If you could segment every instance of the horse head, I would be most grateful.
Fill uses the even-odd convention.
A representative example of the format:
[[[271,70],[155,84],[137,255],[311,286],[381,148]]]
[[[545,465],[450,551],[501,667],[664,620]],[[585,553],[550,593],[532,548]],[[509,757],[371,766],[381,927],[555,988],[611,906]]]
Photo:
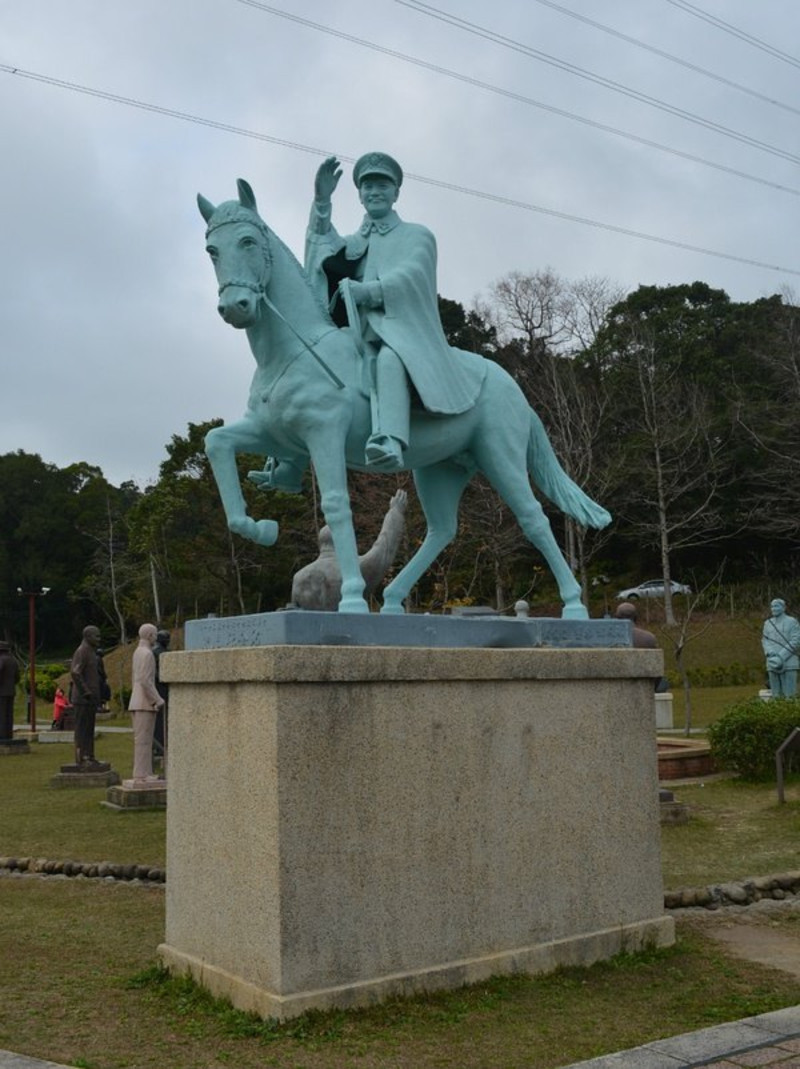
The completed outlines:
[[[259,317],[262,298],[266,292],[271,270],[271,261],[268,228],[258,214],[255,197],[250,185],[240,178],[237,183],[239,201],[226,201],[216,207],[199,193],[197,199],[200,212],[207,224],[206,237],[206,249],[213,264],[218,284],[218,312],[225,321],[238,329],[254,326]]]

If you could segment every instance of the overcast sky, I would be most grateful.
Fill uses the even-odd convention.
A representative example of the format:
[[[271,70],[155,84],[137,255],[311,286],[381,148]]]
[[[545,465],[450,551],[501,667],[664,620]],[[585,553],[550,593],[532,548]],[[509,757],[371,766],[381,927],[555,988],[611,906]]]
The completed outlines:
[[[391,152],[408,173],[397,208],[403,218],[428,224],[439,240],[439,292],[468,306],[503,274],[551,268],[568,278],[603,275],[627,289],[702,280],[747,301],[800,284],[798,209],[800,205],[800,7],[795,0],[558,0],[434,0],[432,7],[483,28],[469,33],[397,0],[276,0],[274,6],[246,0],[0,0],[0,191],[3,208],[0,253],[0,454],[21,449],[62,467],[81,460],[100,465],[109,481],[153,482],[169,440],[193,422],[241,416],[253,367],[246,339],[217,318],[214,275],[204,253],[204,226],[194,202],[198,190],[215,203],[235,196],[236,177],[249,179],[267,223],[300,255],[315,170],[327,153],[351,161],[369,149]],[[335,197],[334,221],[343,234],[354,230],[361,218],[349,162]],[[624,87],[624,94],[533,57],[534,50]],[[558,6],[645,44],[647,50],[561,12]],[[773,52],[726,31],[698,11],[772,46]],[[715,80],[652,51],[668,53],[718,76]],[[108,100],[108,95],[154,107],[151,111]],[[420,179],[458,186],[487,196],[449,190]],[[624,234],[612,228],[653,236],[673,245]]]

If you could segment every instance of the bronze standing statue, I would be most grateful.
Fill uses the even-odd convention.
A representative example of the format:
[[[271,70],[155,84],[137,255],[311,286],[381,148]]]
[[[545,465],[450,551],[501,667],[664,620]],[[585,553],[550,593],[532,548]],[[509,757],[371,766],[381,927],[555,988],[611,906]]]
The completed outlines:
[[[97,651],[100,645],[101,637],[99,629],[93,625],[88,625],[83,630],[81,643],[74,652],[70,668],[71,685],[70,696],[75,718],[74,738],[75,746],[75,765],[87,771],[93,770],[100,764],[95,760],[94,746],[96,714],[102,700],[101,681]]]

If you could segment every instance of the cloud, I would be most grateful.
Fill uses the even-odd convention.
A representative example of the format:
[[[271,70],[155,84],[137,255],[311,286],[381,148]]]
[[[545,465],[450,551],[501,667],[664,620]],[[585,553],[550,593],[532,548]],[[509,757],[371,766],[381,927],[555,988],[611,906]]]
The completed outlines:
[[[0,269],[0,342],[4,359],[0,453],[23,448],[61,466],[81,459],[100,465],[111,480],[153,480],[170,436],[213,416],[236,419],[244,407],[253,364],[244,339],[217,319],[214,277],[203,252],[203,225],[193,201],[198,190],[215,202],[234,196],[237,176],[252,182],[264,218],[299,255],[319,155],[124,106],[0,71],[3,229]],[[3,63],[346,157],[381,147],[395,154],[409,173],[755,260],[795,267],[798,198],[665,155],[230,0],[142,0],[134,5],[38,0],[36,20],[18,5],[0,4]],[[793,276],[652,243],[409,180],[402,191],[400,214],[431,226],[440,242],[439,292],[467,304],[502,274],[550,267],[566,276],[605,275],[627,287],[702,279],[745,301],[778,289]],[[334,8],[297,0],[285,10],[432,63],[785,184],[797,186],[795,165],[677,119],[388,1],[351,0]],[[462,0],[457,13],[493,30],[793,151],[797,117],[651,57],[528,0],[508,0],[490,7],[477,0]],[[648,8],[634,0],[608,0],[596,18],[789,102],[795,98],[792,69],[671,7]],[[754,8],[744,0],[726,0],[724,18],[780,45],[798,17],[792,0]],[[348,169],[335,199],[336,224],[346,233],[361,217]]]

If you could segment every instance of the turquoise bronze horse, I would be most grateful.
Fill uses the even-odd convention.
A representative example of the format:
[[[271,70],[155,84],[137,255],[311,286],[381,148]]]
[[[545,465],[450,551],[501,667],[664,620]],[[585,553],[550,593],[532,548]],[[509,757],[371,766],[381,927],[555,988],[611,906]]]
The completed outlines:
[[[280,469],[296,472],[313,463],[325,519],[331,531],[342,578],[340,612],[368,613],[347,487],[347,468],[365,470],[364,451],[371,427],[370,403],[358,340],[349,327],[338,328],[312,290],[307,274],[291,252],[259,217],[253,192],[246,182],[238,180],[239,199],[215,206],[200,195],[197,202],[207,225],[207,249],[218,277],[219,313],[226,322],[246,332],[256,364],[245,418],[209,431],[205,445],[231,530],[264,546],[273,545],[279,532],[276,521],[252,519],[247,512],[236,463],[239,452],[280,458],[267,463],[266,473],[250,473],[263,484],[281,487]],[[611,521],[608,512],[592,500],[568,477],[555,455],[542,424],[511,377],[496,363],[486,360],[483,384],[475,407],[455,416],[434,415],[420,409],[412,411],[410,440],[405,455],[428,526],[422,546],[384,591],[382,613],[401,613],[410,590],[456,534],[458,506],[465,487],[476,472],[482,472],[514,513],[526,538],[542,553],[558,584],[565,618],[587,619],[578,585],[556,543],[548,520],[532,491],[529,476],[551,501],[582,525],[599,528]],[[453,358],[479,361],[480,357],[454,350]]]

